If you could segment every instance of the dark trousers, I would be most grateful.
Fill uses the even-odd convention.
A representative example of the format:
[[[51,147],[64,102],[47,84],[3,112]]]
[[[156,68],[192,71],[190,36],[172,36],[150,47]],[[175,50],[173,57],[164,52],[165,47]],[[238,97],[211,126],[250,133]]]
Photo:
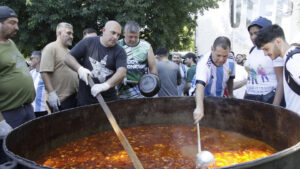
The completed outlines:
[[[244,99],[252,100],[266,103],[272,104],[275,96],[275,91],[271,91],[271,92],[265,95],[253,95],[245,93],[247,94],[244,97]],[[284,96],[281,101],[280,106],[285,107],[285,101]]]
[[[77,107],[77,95],[76,93],[68,97],[63,101],[62,101],[60,106],[57,108],[59,108],[59,112],[60,111],[72,108]],[[50,107],[48,103],[47,103],[52,113],[56,113],[55,112],[51,106]]]
[[[5,153],[3,147],[3,139],[5,138],[0,138],[0,142],[1,146],[0,151],[0,164],[2,164],[8,161],[9,161],[9,159],[7,155]]]
[[[26,104],[14,109],[6,111],[3,111],[2,114],[7,123],[13,128],[15,128],[22,124],[35,118],[35,114],[34,114],[32,105],[30,104]],[[3,138],[0,138],[1,147],[0,150],[0,164],[4,163],[4,162],[8,161],[8,158],[4,152],[2,142],[3,144]]]
[[[247,94],[246,92],[246,96],[245,94],[244,99],[252,100],[266,103],[272,104],[275,96],[275,91],[274,93],[273,91],[265,95],[257,95]]]
[[[24,123],[31,120],[35,119],[36,117],[34,113],[32,105],[29,103],[30,104],[26,104],[14,109],[6,111],[3,111],[2,114],[7,123],[13,128],[15,128]]]
[[[35,112],[35,116],[38,117],[44,116],[48,114],[48,112],[46,111],[43,111],[39,112]]]
[[[60,110],[63,110],[72,108],[77,107],[77,95],[76,93],[68,97],[63,101],[61,103]]]

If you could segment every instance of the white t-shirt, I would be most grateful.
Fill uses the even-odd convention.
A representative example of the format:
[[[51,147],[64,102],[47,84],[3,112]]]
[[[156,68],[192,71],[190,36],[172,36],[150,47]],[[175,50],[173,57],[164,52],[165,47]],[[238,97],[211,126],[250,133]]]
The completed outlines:
[[[227,84],[226,84],[229,79],[230,78],[234,78],[235,76],[235,65],[233,56],[229,55],[226,62],[221,66],[216,66],[213,62],[211,56],[211,52],[205,54],[201,60],[197,63],[196,74],[196,83],[204,84],[205,88],[205,96],[215,96],[222,97]]]
[[[285,73],[283,73],[284,77],[283,78],[284,94],[286,103],[286,108],[290,110],[295,112],[300,115],[300,95],[299,95],[292,90],[287,83],[285,77]],[[300,59],[300,54],[298,53],[299,54],[294,54],[292,58],[290,58],[286,64],[286,68],[290,73],[293,78],[298,85],[300,85],[300,71],[299,67]],[[284,61],[285,61],[288,53],[294,49],[295,49],[295,47],[291,47],[286,53],[284,57]]]
[[[284,63],[284,60],[280,57],[279,57],[274,60],[272,60],[269,56],[265,56],[263,50],[259,50],[256,46],[251,53],[249,55],[244,65],[246,70],[248,74],[248,82],[246,86],[246,90],[247,94],[258,95],[264,95],[270,93],[271,91],[276,89],[277,85],[277,80],[276,75],[274,69],[274,67],[283,67]]]
[[[240,64],[235,64],[235,68],[236,68],[235,72],[235,76],[234,83],[245,80],[248,78],[248,74],[245,69],[244,66],[238,65]],[[244,97],[244,96],[246,89],[246,85],[243,86],[237,89],[233,90],[233,94],[235,98],[243,99]]]

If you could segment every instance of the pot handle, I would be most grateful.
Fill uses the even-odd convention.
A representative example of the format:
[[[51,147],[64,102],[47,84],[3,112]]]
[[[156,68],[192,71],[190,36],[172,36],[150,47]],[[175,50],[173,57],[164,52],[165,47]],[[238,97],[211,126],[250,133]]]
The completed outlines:
[[[16,169],[18,164],[17,161],[13,160],[14,161],[9,161],[4,163],[0,165],[0,169]]]

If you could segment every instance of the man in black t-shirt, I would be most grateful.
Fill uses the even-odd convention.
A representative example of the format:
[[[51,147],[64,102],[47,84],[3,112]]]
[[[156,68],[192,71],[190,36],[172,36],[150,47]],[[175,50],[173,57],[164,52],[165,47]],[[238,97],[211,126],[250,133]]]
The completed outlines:
[[[80,79],[79,85],[78,100],[78,105],[80,106],[92,104],[97,102],[96,96],[101,93],[105,101],[117,100],[116,92],[114,86],[118,85],[123,79],[126,75],[127,58],[126,53],[123,48],[116,44],[119,38],[121,31],[121,27],[119,23],[115,21],[108,21],[102,30],[103,34],[102,36],[89,37],[83,39],[73,47],[65,59],[65,62],[69,67],[78,72]],[[91,89],[88,85],[88,81],[87,79],[88,75],[92,76],[95,84]]]

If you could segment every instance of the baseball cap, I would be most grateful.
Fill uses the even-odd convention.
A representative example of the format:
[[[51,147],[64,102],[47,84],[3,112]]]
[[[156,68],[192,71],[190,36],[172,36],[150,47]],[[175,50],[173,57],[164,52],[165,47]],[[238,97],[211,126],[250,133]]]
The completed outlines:
[[[0,20],[4,20],[11,17],[16,17],[17,19],[17,14],[10,8],[6,6],[0,6]]]
[[[266,18],[260,16],[260,17],[251,22],[249,26],[248,27],[248,32],[252,26],[257,26],[261,28],[266,27],[264,26],[271,25],[272,23],[272,22]]]

